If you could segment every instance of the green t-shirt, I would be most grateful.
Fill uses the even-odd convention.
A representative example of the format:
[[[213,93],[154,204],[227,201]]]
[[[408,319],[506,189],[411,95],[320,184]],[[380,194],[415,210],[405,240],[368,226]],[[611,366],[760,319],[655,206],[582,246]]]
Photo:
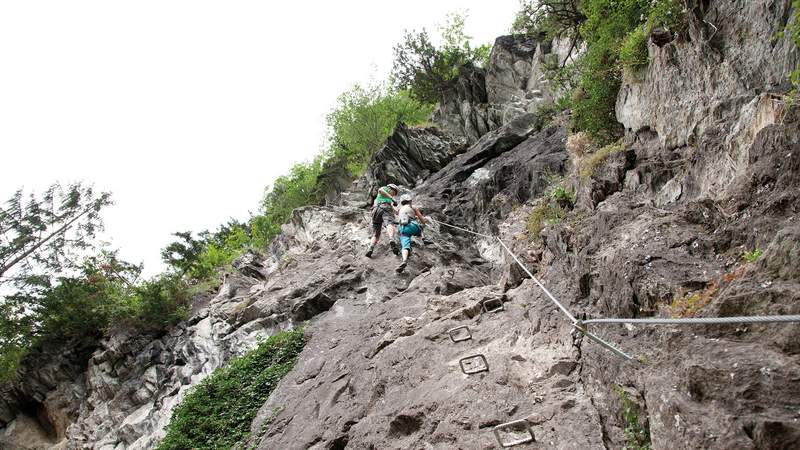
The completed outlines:
[[[386,191],[386,192],[390,191],[390,187],[389,189],[388,186],[383,186],[378,192],[378,194],[375,200],[375,204],[378,205],[382,203],[388,203],[392,204],[393,200],[392,198],[384,195],[381,191]]]

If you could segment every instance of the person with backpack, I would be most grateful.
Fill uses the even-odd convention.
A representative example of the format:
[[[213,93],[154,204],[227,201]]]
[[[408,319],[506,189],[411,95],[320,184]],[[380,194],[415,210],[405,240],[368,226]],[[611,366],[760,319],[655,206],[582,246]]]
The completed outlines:
[[[422,232],[422,225],[428,223],[421,212],[421,210],[412,204],[413,199],[410,194],[403,194],[400,199],[400,206],[398,211],[400,243],[402,250],[402,262],[396,269],[396,273],[402,273],[405,269],[407,265],[407,261],[412,249],[412,236],[421,236]]]
[[[385,227],[389,237],[389,244],[394,254],[399,255],[399,250],[398,245],[395,239],[395,227],[394,206],[396,203],[394,198],[398,193],[398,187],[394,184],[390,184],[380,188],[374,202],[371,215],[372,239],[365,256],[369,258],[373,253],[375,247],[379,241],[381,230]]]

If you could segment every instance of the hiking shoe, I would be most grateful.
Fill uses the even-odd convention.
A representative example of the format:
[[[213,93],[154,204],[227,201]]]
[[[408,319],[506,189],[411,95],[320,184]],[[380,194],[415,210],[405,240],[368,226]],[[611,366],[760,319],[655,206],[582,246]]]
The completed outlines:
[[[373,251],[373,247],[369,247],[365,254],[365,257],[370,258],[372,257]]]
[[[393,253],[398,256],[400,255],[400,251],[398,243],[393,240],[389,243]]]
[[[407,262],[402,262],[395,270],[398,274],[403,272],[407,265]]]

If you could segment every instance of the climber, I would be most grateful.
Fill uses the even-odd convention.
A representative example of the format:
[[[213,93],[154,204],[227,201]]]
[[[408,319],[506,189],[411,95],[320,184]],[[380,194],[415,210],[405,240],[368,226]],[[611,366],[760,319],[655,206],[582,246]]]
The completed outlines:
[[[396,269],[396,273],[402,273],[406,267],[408,258],[411,252],[412,236],[421,236],[422,232],[422,225],[427,223],[419,208],[412,205],[413,200],[411,194],[403,194],[400,199],[401,206],[398,211],[399,225],[399,233],[402,250],[402,262]]]
[[[394,198],[398,192],[398,187],[394,184],[389,184],[379,189],[373,205],[371,217],[372,230],[373,234],[371,242],[365,255],[367,257],[371,257],[375,246],[379,240],[382,228],[385,227],[389,236],[389,244],[394,254],[399,256],[399,250],[398,245],[395,239],[394,214],[394,205],[396,205]]]

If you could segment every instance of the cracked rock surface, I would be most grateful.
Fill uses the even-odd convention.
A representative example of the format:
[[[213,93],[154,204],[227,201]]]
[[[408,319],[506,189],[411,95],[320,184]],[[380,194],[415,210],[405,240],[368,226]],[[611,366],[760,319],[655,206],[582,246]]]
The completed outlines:
[[[759,41],[779,28],[791,2],[748,1],[744,6],[712,1],[703,18],[692,12],[689,42],[653,35],[650,68],[635,79],[626,79],[617,102],[617,119],[627,127],[621,150],[603,159],[589,173],[581,170],[597,149],[568,150],[567,116],[546,124],[536,115],[536,104],[553,93],[534,83],[550,58],[562,61],[574,50],[560,42],[501,37],[488,70],[467,72],[436,114],[442,129],[400,127],[375,156],[366,175],[329,205],[298,208],[265,256],[246,255],[216,290],[199,297],[190,318],[163,336],[112,335],[99,349],[78,349],[57,356],[42,354],[23,381],[0,389],[0,443],[6,448],[152,448],[162,435],[171,410],[191,386],[266,335],[308,321],[308,343],[295,366],[260,409],[244,448],[277,449],[499,449],[493,430],[496,425],[523,419],[536,440],[520,448],[621,448],[628,444],[625,430],[635,426],[649,433],[653,449],[696,448],[791,449],[800,441],[800,324],[766,324],[669,326],[617,325],[594,326],[590,329],[637,358],[628,362],[583,337],[496,241],[499,236],[541,282],[579,318],[617,317],[726,316],[800,313],[800,121],[783,100],[781,89],[798,57],[785,41]],[[406,272],[394,274],[399,259],[389,251],[385,236],[371,259],[363,256],[368,240],[368,191],[386,182],[398,183],[430,217],[484,234],[480,237],[435,223],[425,228],[425,242],[417,240]],[[528,228],[528,219],[550,201],[554,183],[575,192],[575,201],[535,233]],[[453,342],[448,330],[467,326],[471,338]],[[702,22],[727,21],[712,37]],[[504,443],[524,436],[525,429],[501,433]],[[763,250],[756,262],[742,259],[744,251]],[[634,425],[622,414],[626,406],[634,412]],[[742,37],[754,42],[752,48],[739,44]]]

